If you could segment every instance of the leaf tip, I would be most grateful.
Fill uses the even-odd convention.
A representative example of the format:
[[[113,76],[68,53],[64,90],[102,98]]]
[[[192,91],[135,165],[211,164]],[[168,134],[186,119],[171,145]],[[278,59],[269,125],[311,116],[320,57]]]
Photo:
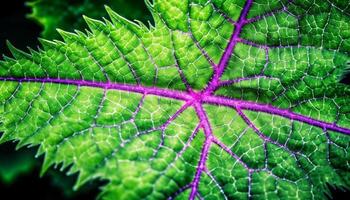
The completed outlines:
[[[83,15],[83,18],[87,24],[90,29],[90,30],[94,31],[99,30],[103,28],[104,28],[105,24],[102,24],[104,23],[98,20],[94,19],[93,19],[89,17],[88,17],[85,15]]]
[[[92,21],[92,18],[89,17],[84,14],[82,16],[85,21],[87,22]]]
[[[65,31],[61,29],[58,28],[56,29],[59,34],[60,34],[64,41],[68,42],[69,41],[76,37],[77,36],[73,33]]]
[[[6,134],[4,129],[0,128],[0,136],[1,134],[0,139],[0,145],[5,143],[6,142],[10,141],[10,139],[8,135]],[[1,123],[0,125],[1,127]]]
[[[0,145],[6,142],[7,141],[5,137],[4,136],[3,130],[0,130],[0,136],[1,134],[0,139]]]
[[[113,23],[117,23],[125,25],[133,31],[136,32],[138,32],[141,27],[137,24],[132,21],[131,21],[120,15],[116,12],[111,9],[111,8],[107,6],[105,7],[108,14]]]
[[[110,12],[115,12],[107,5],[104,5],[104,7],[108,14],[112,13]]]
[[[56,43],[52,41],[42,38],[38,38],[38,40],[40,43],[44,48],[44,49],[48,47],[52,47],[56,45]]]
[[[80,170],[79,173],[78,178],[75,183],[73,187],[73,190],[76,191],[87,182],[89,182],[87,181],[91,178],[84,170]],[[75,170],[73,170],[68,174],[66,175],[69,175],[75,173]]]
[[[52,161],[51,156],[50,158],[49,154],[48,152],[45,156],[43,164],[40,170],[40,177],[43,177],[44,175],[51,166],[53,162]]]
[[[30,57],[30,55],[18,49],[8,40],[6,40],[6,44],[11,53],[14,57],[18,59],[24,56],[25,57]]]
[[[145,4],[149,10],[153,11],[154,7],[154,6],[151,2],[150,0],[144,0]]]

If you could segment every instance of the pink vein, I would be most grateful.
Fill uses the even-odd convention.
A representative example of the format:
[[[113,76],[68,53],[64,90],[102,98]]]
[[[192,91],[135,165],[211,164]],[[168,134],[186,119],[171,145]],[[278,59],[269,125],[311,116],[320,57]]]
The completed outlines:
[[[258,111],[280,116],[305,123],[332,131],[336,131],[342,133],[350,135],[350,129],[338,126],[333,123],[329,123],[299,114],[287,109],[283,109],[279,108],[266,104],[257,103],[243,100],[232,99],[225,97],[211,95],[205,94],[189,93],[185,92],[159,88],[154,87],[150,87],[139,85],[124,84],[114,83],[107,83],[88,81],[76,80],[72,80],[49,78],[22,78],[4,77],[0,77],[0,81],[34,82],[43,83],[54,83],[72,85],[93,87],[106,89],[119,90],[138,93],[143,94],[148,94],[180,100],[193,103],[196,102],[211,104],[230,107],[234,108],[238,108],[246,110]]]
[[[186,101],[186,103],[180,107],[181,108],[177,110],[174,115],[171,116],[161,127],[162,130],[166,130],[164,129],[172,122],[181,114],[190,106],[194,103],[191,101]]]
[[[145,86],[128,84],[112,83],[97,82],[84,80],[73,80],[53,78],[25,78],[5,77],[0,77],[0,81],[6,81],[29,82],[52,83],[53,83],[82,86],[94,87],[97,88],[120,90],[129,92],[133,92],[143,94],[150,94],[159,96],[188,101],[188,100],[192,99],[190,94],[184,92],[167,89],[163,89],[155,87],[149,87]]]
[[[247,169],[250,169],[248,165],[246,163],[245,164],[241,158],[231,151],[231,149],[219,140],[216,137],[215,139],[214,137],[213,142],[217,145],[232,157],[235,159]]]
[[[207,116],[201,104],[200,103],[196,103],[195,102],[194,107],[198,116],[200,120],[200,123],[204,131],[205,137],[205,141],[201,152],[200,159],[198,163],[194,179],[193,180],[191,187],[192,189],[189,198],[189,200],[193,200],[195,199],[197,194],[198,194],[198,187],[201,175],[205,169],[205,165],[208,155],[210,147],[212,143],[213,137],[214,139],[212,132]]]
[[[202,99],[203,103],[213,104],[230,107],[254,111],[258,111],[267,113],[284,117],[289,119],[298,121],[302,122],[318,127],[329,130],[347,134],[350,135],[350,129],[338,126],[334,123],[330,123],[315,119],[299,114],[287,109],[283,109],[272,106],[267,104],[263,104],[252,102],[241,100],[224,98],[224,97],[211,96],[207,96]]]
[[[247,0],[236,24],[235,23],[235,28],[228,44],[225,50],[223,55],[220,60],[219,64],[215,72],[214,72],[213,76],[206,89],[204,93],[211,94],[219,84],[220,79],[228,63],[231,56],[236,45],[239,41],[239,36],[242,30],[242,29],[246,22],[246,18],[249,10],[252,4],[253,0]]]

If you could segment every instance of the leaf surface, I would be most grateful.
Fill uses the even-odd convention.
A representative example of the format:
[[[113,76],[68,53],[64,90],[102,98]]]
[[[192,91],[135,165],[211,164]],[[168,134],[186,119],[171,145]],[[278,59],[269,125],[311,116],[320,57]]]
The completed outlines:
[[[79,173],[76,188],[88,181],[97,178],[109,181],[99,196],[103,199],[324,199],[329,185],[345,188],[349,186],[350,87],[339,82],[348,70],[350,43],[349,3],[342,1],[236,1],[222,0],[202,1],[156,0],[152,3],[146,2],[155,20],[155,25],[148,28],[141,23],[135,24],[123,18],[107,7],[111,20],[99,21],[84,17],[91,31],[71,33],[59,30],[65,42],[41,40],[43,49],[26,53],[9,46],[14,58],[7,57],[1,62],[0,75],[1,128],[4,132],[1,141],[17,140],[19,148],[27,145],[39,146],[38,155],[45,154],[43,173],[53,164],[70,169],[69,173]]]

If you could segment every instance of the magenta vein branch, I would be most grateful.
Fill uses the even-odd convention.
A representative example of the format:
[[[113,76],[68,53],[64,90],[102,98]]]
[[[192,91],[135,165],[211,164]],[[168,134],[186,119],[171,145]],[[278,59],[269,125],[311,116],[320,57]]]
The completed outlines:
[[[205,93],[211,94],[216,88],[220,83],[220,79],[224,71],[227,66],[230,59],[235,48],[235,47],[239,41],[239,36],[242,30],[242,29],[246,23],[246,18],[249,10],[253,2],[253,0],[247,0],[244,6],[237,23],[235,24],[233,33],[227,46],[219,62],[219,64],[214,73],[212,78],[207,87],[205,91]]]
[[[275,107],[271,105],[266,104],[262,104],[248,101],[233,99],[226,98],[224,97],[208,96],[202,100],[204,104],[205,103],[213,104],[246,110],[257,111],[271,114],[281,116],[285,118],[302,122],[318,127],[329,130],[347,134],[350,135],[350,129],[338,126],[334,123],[330,123],[319,120],[303,115],[299,114],[287,109],[283,109]]]
[[[189,198],[189,200],[194,200],[196,196],[198,193],[198,187],[201,175],[205,169],[206,163],[205,165],[209,153],[210,147],[214,138],[210,124],[206,113],[203,108],[202,104],[198,102],[197,102],[193,104],[193,105],[200,121],[201,126],[203,129],[205,135],[205,139],[204,144],[202,148],[199,161],[197,167],[194,179],[193,179],[191,188],[192,188]]]

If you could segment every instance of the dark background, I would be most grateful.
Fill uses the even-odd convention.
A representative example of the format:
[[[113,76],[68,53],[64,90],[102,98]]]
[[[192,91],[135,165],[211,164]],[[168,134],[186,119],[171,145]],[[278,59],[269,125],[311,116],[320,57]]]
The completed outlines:
[[[64,192],[65,188],[70,188],[73,186],[76,176],[65,177],[64,172],[58,172],[58,170],[50,171],[41,178],[39,177],[40,165],[42,162],[42,158],[39,158],[36,166],[29,173],[22,175],[14,182],[10,184],[6,184],[0,181],[0,194],[1,199],[10,199],[14,200],[23,198],[40,200],[79,199],[86,200],[95,199],[98,194],[99,190],[96,186],[99,183],[89,183],[76,193],[69,192],[71,193]],[[29,8],[25,6],[24,0],[11,0],[1,5],[0,12],[0,54],[10,55],[9,51],[6,45],[6,40],[8,40],[18,48],[25,51],[28,46],[36,49],[39,44],[37,39],[40,35],[42,28],[33,21],[26,19],[26,15],[31,12]],[[6,155],[7,158],[0,158],[1,159],[10,159],[16,156],[16,154],[25,152],[30,156],[34,157],[35,153],[33,150],[23,148],[19,152],[15,152],[15,144],[9,143],[8,144],[0,145],[0,154]],[[331,196],[335,199],[347,199],[343,196],[350,196],[350,192],[331,188]],[[342,82],[349,84],[350,82],[350,76],[346,76]],[[64,183],[64,187],[57,182],[63,177],[65,179]]]

